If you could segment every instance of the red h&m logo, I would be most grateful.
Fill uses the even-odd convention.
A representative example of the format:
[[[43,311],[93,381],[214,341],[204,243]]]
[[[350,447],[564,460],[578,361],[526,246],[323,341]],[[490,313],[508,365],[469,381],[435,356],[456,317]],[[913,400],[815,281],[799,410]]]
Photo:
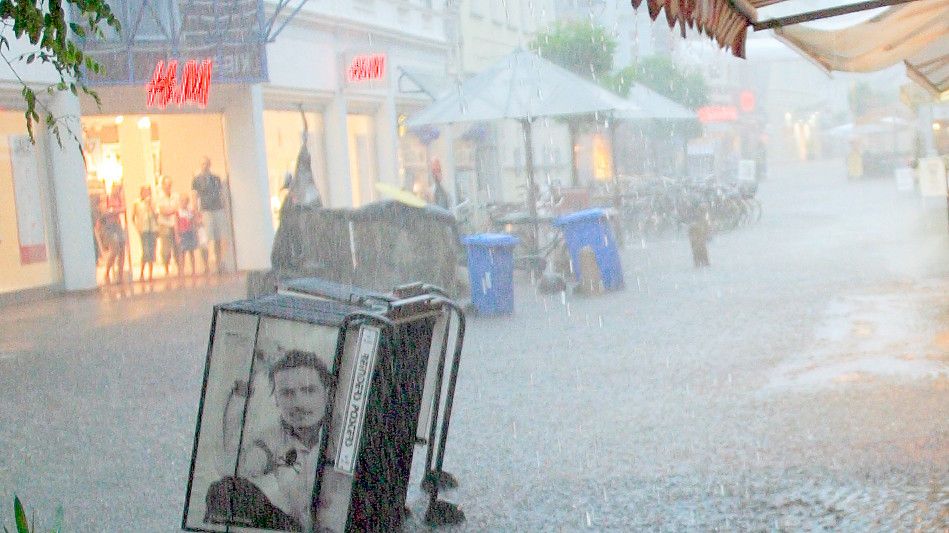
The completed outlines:
[[[185,63],[180,84],[177,77],[178,61],[174,60],[167,62],[159,61],[156,66],[151,81],[146,84],[147,104],[149,108],[156,107],[163,110],[170,102],[180,106],[186,104],[194,104],[203,108],[207,105],[211,80],[213,64],[212,60],[204,60],[200,64],[195,60],[190,60]]]
[[[356,83],[383,79],[385,75],[385,70],[386,58],[385,54],[372,54],[368,55],[358,55],[352,58],[346,72],[346,78],[349,83]]]

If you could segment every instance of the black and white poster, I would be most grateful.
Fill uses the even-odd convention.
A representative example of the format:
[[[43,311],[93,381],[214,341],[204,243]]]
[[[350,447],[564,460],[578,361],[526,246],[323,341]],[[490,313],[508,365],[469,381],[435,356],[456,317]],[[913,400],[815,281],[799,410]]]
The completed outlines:
[[[336,469],[336,458],[342,430],[342,419],[350,404],[356,357],[343,357],[342,369],[334,368],[339,332],[338,328],[220,310],[215,324],[193,460],[184,527],[196,531],[345,531],[353,476],[351,469]],[[355,379],[370,380],[374,355],[363,366]],[[346,344],[354,351],[366,332],[362,331]],[[353,462],[358,451],[358,441],[346,451]],[[328,415],[333,404],[336,422],[331,424]],[[337,395],[337,383],[345,384]]]

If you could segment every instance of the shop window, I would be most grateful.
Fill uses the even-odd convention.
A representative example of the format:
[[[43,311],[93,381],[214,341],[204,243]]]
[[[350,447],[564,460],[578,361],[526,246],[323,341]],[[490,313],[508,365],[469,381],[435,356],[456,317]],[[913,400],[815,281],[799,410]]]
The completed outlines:
[[[50,263],[51,253],[47,240],[47,231],[50,225],[48,196],[45,188],[38,147],[30,142],[20,112],[0,112],[0,206],[0,252],[0,293],[15,291],[53,284],[55,272]]]
[[[330,204],[330,187],[325,165],[325,150],[323,118],[321,113],[308,112],[302,117],[299,111],[264,110],[264,129],[271,208],[275,227],[279,225],[279,210],[287,192],[285,188],[288,178],[296,173],[302,145],[303,121],[304,116],[307,124],[307,152],[310,158],[310,169],[324,206]]]
[[[484,6],[485,2],[474,0],[469,2],[470,16],[474,18],[484,18],[485,14]]]

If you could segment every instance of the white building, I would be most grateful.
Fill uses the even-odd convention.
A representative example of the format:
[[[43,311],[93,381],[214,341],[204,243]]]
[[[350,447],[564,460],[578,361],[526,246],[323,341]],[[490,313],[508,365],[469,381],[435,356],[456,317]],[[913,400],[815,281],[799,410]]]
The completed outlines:
[[[229,184],[233,245],[222,261],[240,270],[267,269],[285,175],[294,170],[302,140],[304,112],[315,180],[325,204],[332,207],[358,206],[380,198],[375,183],[400,185],[427,174],[428,149],[400,123],[431,100],[423,85],[446,85],[449,49],[445,34],[445,0],[306,2],[298,13],[273,0],[237,0],[227,5],[211,0],[142,0],[111,3],[123,24],[123,34],[84,44],[84,49],[109,69],[105,76],[92,81],[103,103],[100,108],[90,99],[81,100],[81,130],[86,166],[77,151],[42,144],[38,147],[39,199],[17,199],[31,214],[18,216],[22,224],[40,220],[44,230],[28,230],[45,237],[46,261],[36,261],[38,250],[22,261],[12,220],[0,219],[0,264],[4,273],[0,294],[36,287],[76,289],[92,288],[104,278],[104,268],[96,263],[90,201],[121,182],[128,210],[126,226],[131,226],[131,207],[143,186],[157,190],[162,175],[172,177],[174,190],[187,194],[205,156]],[[185,84],[185,62],[211,60],[214,69],[206,106],[172,100],[163,109],[148,99],[147,86],[154,81],[159,61],[178,60],[177,85]],[[0,113],[0,124],[9,135],[25,133],[15,87],[7,93],[12,111]],[[134,228],[128,227],[127,278],[138,277],[141,243]],[[13,176],[0,177],[0,201],[12,206]],[[49,74],[25,70],[21,75],[34,76],[39,84],[51,80]],[[65,98],[56,106],[76,106]],[[9,156],[12,137],[5,146]],[[55,190],[55,203],[48,196]]]
[[[57,93],[49,98],[44,87],[59,80],[53,68],[36,63],[28,65],[22,61],[12,61],[16,73],[5,64],[0,69],[0,153],[4,161],[0,166],[0,254],[0,301],[29,297],[65,287],[76,291],[95,286],[95,264],[89,205],[85,198],[84,172],[78,146],[71,133],[80,134],[80,128],[73,118],[78,114],[78,100],[70,93]],[[30,143],[24,117],[25,103],[21,94],[21,79],[36,90],[38,98],[37,111],[42,115],[47,109],[58,119],[61,132],[61,144],[39,123],[35,130],[36,145]],[[8,31],[11,47],[5,51],[6,57],[13,58],[32,51],[28,44],[18,41]]]

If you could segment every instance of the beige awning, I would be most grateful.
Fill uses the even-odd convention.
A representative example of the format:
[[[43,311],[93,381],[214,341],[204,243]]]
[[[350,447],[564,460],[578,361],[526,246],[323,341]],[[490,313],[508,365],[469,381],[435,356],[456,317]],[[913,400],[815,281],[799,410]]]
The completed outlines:
[[[949,35],[944,35],[917,53],[904,60],[909,77],[932,93],[935,97],[944,101],[949,101]]]
[[[863,23],[837,30],[821,30],[798,25],[775,29],[776,36],[828,71],[869,72],[880,70],[904,61],[911,78],[938,96],[949,90],[949,0],[921,0],[891,8]]]
[[[808,12],[803,12],[759,21],[759,10],[779,3],[790,8],[803,7],[792,0],[631,0],[633,7],[638,8],[645,2],[651,19],[657,19],[663,11],[670,27],[679,26],[684,35],[686,27],[693,28],[711,37],[722,47],[731,51],[735,56],[744,57],[748,27],[758,30],[773,29],[777,37],[828,71],[871,72],[904,62],[909,76],[940,99],[949,100],[949,0],[867,0],[834,5]],[[805,22],[889,6],[880,14],[860,24],[837,30],[823,30],[801,25]]]

